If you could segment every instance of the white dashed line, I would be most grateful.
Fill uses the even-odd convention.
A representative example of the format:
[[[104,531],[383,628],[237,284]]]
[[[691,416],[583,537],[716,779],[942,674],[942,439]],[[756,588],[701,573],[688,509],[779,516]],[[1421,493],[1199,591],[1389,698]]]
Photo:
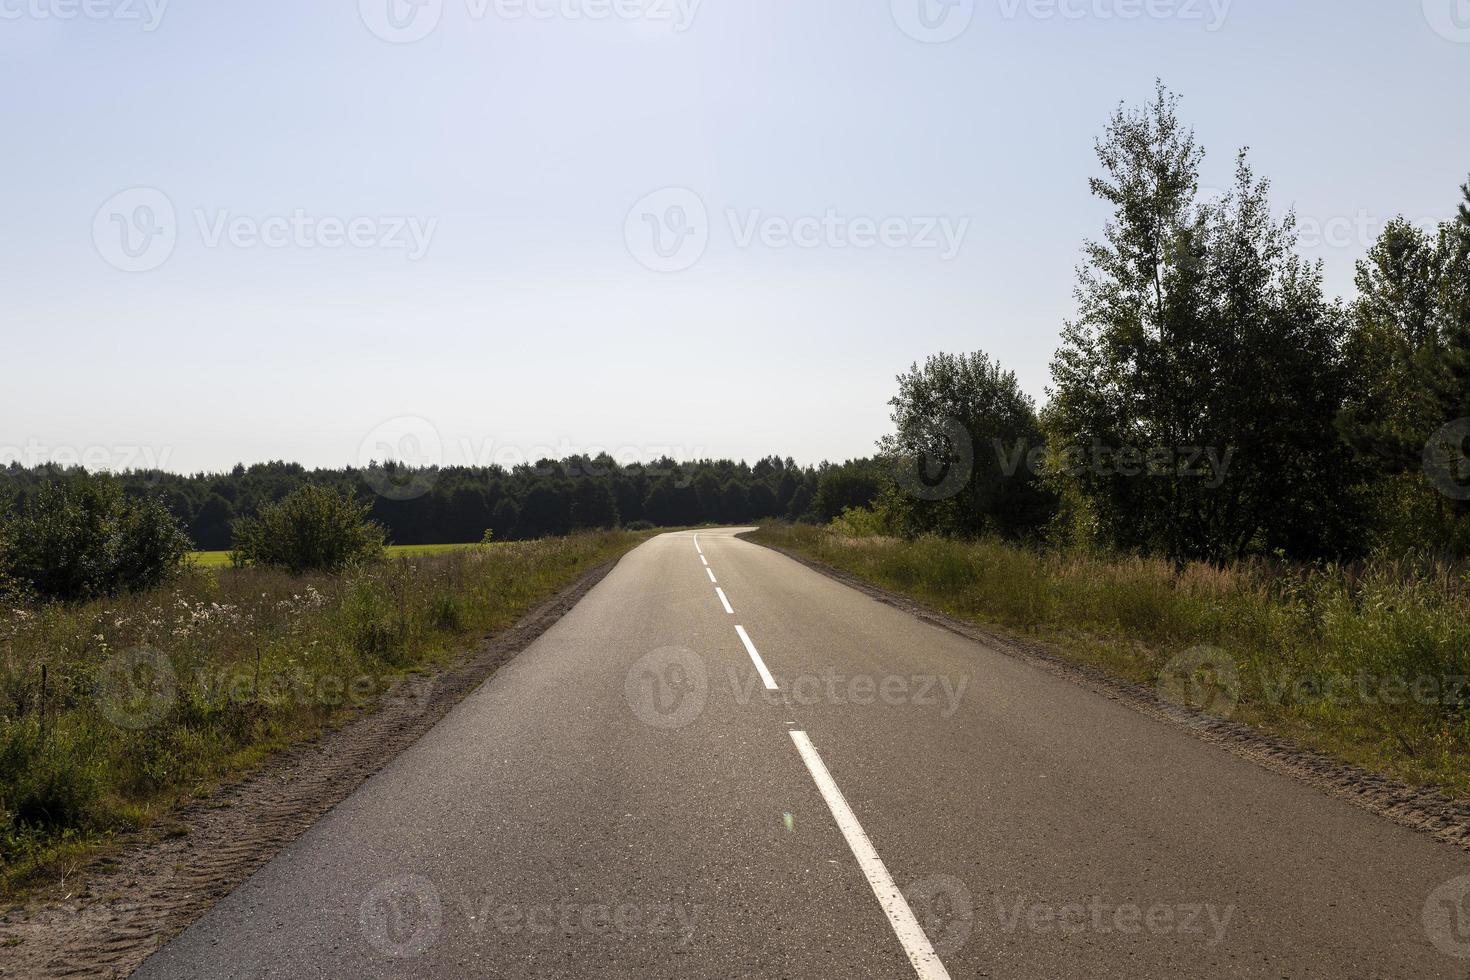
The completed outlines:
[[[904,896],[896,886],[880,858],[807,735],[804,731],[790,731],[791,737],[875,894],[920,980],[949,980],[949,974],[913,914]]]
[[[706,567],[706,571],[708,575],[711,582],[716,584],[717,580],[711,568]]]
[[[702,549],[699,543],[698,536],[696,533],[694,536],[694,544],[697,552],[702,556],[703,554]]]
[[[700,557],[702,563],[706,566],[708,566],[708,562],[706,557],[702,554],[698,557]]]
[[[716,591],[721,602],[727,614],[733,615],[733,610],[722,588],[716,587]]]
[[[776,691],[779,687],[767,668],[761,656],[751,640],[743,626],[736,625],[736,630],[757,670],[767,690]]]

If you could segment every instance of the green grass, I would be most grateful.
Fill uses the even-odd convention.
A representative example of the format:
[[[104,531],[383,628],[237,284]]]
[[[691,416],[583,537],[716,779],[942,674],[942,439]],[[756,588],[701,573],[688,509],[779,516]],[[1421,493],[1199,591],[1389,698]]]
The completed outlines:
[[[488,631],[503,629],[591,568],[625,553],[650,534],[606,532],[488,546],[402,549],[383,562],[340,575],[291,575],[253,567],[222,574],[196,567],[170,586],[154,591],[80,604],[0,610],[0,895],[13,896],[82,860],[113,837],[156,821],[182,799],[258,765],[273,752],[316,734],[357,708],[369,707],[404,675],[452,661]]]
[[[438,544],[436,545],[412,545],[388,546],[387,551],[389,557],[436,555],[469,548],[482,547],[477,544]],[[190,558],[198,567],[209,569],[230,567],[230,551],[200,551],[191,553]]]
[[[1427,561],[1375,562],[1353,567],[1246,564],[1227,569],[1195,564],[1179,570],[1166,561],[1035,550],[1000,542],[848,536],[827,529],[779,524],[764,527],[751,538],[791,550],[961,618],[1042,641],[1065,657],[1168,692],[1200,695],[1196,704],[1414,785],[1434,786],[1458,797],[1470,796],[1470,580],[1465,569]]]

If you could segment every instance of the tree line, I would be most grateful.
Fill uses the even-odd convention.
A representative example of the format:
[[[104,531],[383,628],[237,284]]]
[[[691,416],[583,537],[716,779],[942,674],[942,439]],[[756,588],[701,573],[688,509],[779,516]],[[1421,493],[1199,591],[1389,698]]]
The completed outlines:
[[[365,467],[308,469],[297,463],[275,462],[236,466],[230,472],[183,475],[159,471],[128,470],[110,478],[129,498],[159,498],[201,551],[232,548],[236,525],[306,485],[329,487],[368,504],[367,516],[386,530],[391,544],[478,543],[489,530],[496,540],[526,539],[596,528],[740,523],[764,519],[829,520],[846,507],[871,502],[862,489],[822,492],[822,483],[845,466],[801,466],[788,457],[768,456],[753,464],[725,459],[681,462],[670,459],[624,466],[605,454],[544,461],[509,468],[449,466],[413,469],[389,463]],[[24,511],[27,501],[50,485],[83,477],[82,471],[45,466],[25,468],[13,464],[0,472],[0,492],[9,495],[7,510]]]

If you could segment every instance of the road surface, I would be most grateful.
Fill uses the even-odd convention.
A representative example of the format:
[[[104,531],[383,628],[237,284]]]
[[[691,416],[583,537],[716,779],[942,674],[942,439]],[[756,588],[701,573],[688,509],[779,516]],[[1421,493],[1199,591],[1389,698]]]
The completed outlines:
[[[1470,874],[1470,856],[1276,775],[1070,682],[913,618],[726,531],[661,535],[630,554],[573,611],[416,743],[139,970],[140,978],[457,977],[1466,977],[1470,927],[1457,877]]]

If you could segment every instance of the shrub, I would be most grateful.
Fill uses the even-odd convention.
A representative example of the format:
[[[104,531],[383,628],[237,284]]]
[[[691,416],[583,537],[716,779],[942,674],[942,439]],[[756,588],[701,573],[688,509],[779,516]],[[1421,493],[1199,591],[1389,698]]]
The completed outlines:
[[[369,506],[359,504],[351,493],[345,495],[331,488],[309,485],[293,492],[277,503],[263,507],[255,517],[242,518],[235,523],[232,562],[282,569],[296,575],[311,571],[337,572],[349,566],[378,559],[384,552],[385,530],[367,518]]]
[[[113,479],[80,475],[42,486],[18,508],[9,508],[10,516],[0,520],[0,590],[32,592],[41,599],[74,601],[153,588],[171,579],[182,569],[192,544],[160,499],[126,497]]]

